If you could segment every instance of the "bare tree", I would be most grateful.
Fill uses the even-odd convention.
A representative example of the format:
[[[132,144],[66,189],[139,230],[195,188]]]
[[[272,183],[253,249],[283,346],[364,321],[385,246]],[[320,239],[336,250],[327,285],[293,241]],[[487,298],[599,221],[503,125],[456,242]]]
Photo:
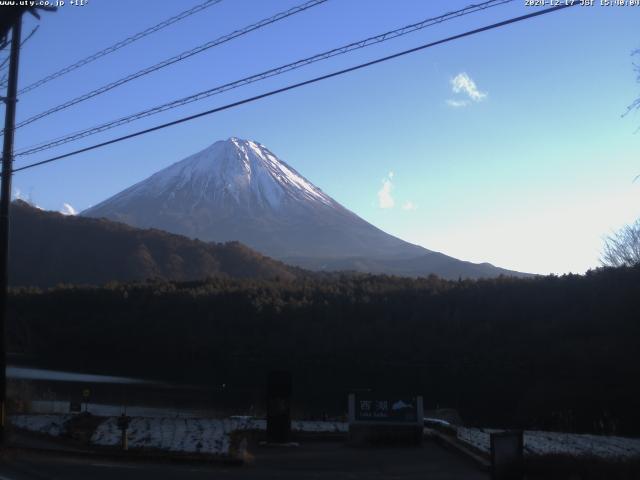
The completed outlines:
[[[640,265],[640,218],[631,225],[626,225],[617,232],[611,235],[606,238],[601,258],[601,263],[605,266],[610,266],[615,267]]]
[[[620,266],[631,266],[640,265],[640,217],[633,224],[625,226],[615,233],[606,238],[601,258],[601,263],[605,266],[619,267]],[[627,107],[627,110],[623,116],[634,110],[640,110],[640,97],[639,97]],[[637,82],[640,83],[640,64],[634,63],[634,68],[637,75]],[[640,56],[640,49],[636,49],[632,53],[633,56],[637,55]],[[634,182],[640,178],[640,175],[635,177]]]
[[[625,116],[632,111],[640,109],[640,96],[628,106],[626,112],[622,115]],[[634,69],[637,75],[636,81],[640,84],[640,64],[633,63]],[[632,51],[632,56],[638,55],[640,58],[640,49]]]

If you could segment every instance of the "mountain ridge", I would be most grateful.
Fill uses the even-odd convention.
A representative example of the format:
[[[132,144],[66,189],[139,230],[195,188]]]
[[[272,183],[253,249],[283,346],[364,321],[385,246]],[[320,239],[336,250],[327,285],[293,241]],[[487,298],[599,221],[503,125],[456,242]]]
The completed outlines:
[[[50,287],[59,284],[76,284],[99,285],[114,281],[145,281],[151,279],[174,280],[199,280],[209,277],[222,277],[294,280],[304,273],[301,269],[289,266],[260,254],[237,242],[218,244],[208,243],[154,229],[141,229],[109,220],[66,215],[57,212],[43,211],[21,200],[16,200],[12,204],[9,277],[11,286],[27,286]]]

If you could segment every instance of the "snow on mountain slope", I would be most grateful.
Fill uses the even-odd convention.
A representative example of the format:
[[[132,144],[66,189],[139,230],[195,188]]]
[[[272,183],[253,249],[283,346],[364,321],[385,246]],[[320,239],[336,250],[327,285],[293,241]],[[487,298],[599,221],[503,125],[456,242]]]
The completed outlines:
[[[106,203],[113,205],[125,204],[139,196],[152,195],[158,198],[168,193],[167,202],[175,198],[174,192],[189,188],[194,209],[201,201],[231,199],[240,204],[249,204],[258,208],[278,208],[288,196],[300,201],[317,202],[331,206],[334,201],[313,185],[285,163],[279,160],[265,147],[255,142],[230,138],[229,140],[217,142],[208,148],[189,157],[159,172],[118,195]]]

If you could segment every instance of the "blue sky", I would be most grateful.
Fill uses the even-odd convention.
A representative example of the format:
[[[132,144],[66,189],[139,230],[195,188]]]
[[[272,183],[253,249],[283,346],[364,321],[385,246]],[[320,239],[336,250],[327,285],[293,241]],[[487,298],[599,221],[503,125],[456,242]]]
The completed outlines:
[[[537,273],[581,272],[597,266],[603,236],[640,216],[640,181],[632,182],[640,172],[640,114],[621,115],[640,92],[633,69],[631,52],[640,47],[640,7],[593,7],[576,7],[449,43],[360,71],[28,171],[16,173],[13,191],[46,209],[61,210],[65,202],[80,211],[218,140],[234,136],[259,141],[338,201],[381,229],[404,239],[462,259]],[[330,0],[323,4],[17,130],[17,149],[90,126],[335,47],[468,5],[467,1]],[[223,2],[23,96],[18,103],[18,121],[185,50],[303,2],[285,0],[224,0]],[[44,14],[38,31],[22,50],[20,86],[27,85],[56,70],[196,4],[199,0],[167,1],[90,0],[85,7],[64,6],[56,14]],[[15,161],[16,167],[103,140],[504,19],[534,11],[520,0],[444,23],[413,34],[195,103],[71,144]],[[37,22],[28,17],[23,28],[26,35]]]

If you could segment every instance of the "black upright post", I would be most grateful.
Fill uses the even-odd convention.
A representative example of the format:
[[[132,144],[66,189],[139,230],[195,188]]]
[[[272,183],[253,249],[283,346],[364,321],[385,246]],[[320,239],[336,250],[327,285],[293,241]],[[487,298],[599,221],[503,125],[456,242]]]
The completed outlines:
[[[21,39],[21,15],[18,15],[12,27],[12,34],[7,93],[4,100],[6,104],[5,115],[3,150],[2,157],[2,172],[0,198],[0,363],[0,446],[5,445],[6,399],[6,329],[7,308],[9,245],[9,222],[14,135],[15,117],[17,98],[18,68]]]
[[[290,441],[291,423],[291,407],[292,385],[292,377],[290,372],[282,371],[273,371],[268,374],[267,389],[267,441],[271,443],[286,443]]]

